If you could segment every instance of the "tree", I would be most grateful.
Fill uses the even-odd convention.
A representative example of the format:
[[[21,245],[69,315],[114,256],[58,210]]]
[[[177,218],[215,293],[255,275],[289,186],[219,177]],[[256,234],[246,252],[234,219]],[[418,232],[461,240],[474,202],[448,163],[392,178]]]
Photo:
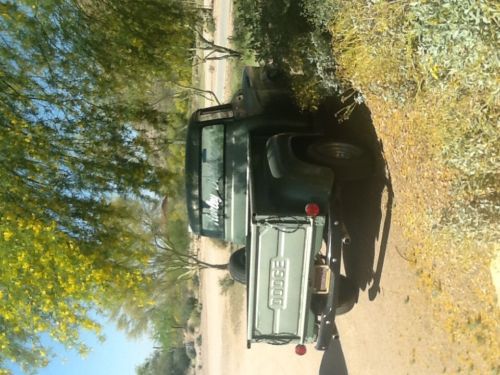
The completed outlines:
[[[196,21],[196,14],[175,1],[156,1],[108,0],[96,2],[69,0],[52,0],[44,1],[18,0],[0,3],[0,198],[0,371],[8,371],[3,367],[7,360],[17,362],[28,372],[46,364],[50,355],[40,340],[40,334],[46,333],[67,346],[86,350],[79,338],[79,329],[84,328],[99,332],[99,325],[90,318],[89,311],[104,312],[127,301],[138,306],[151,304],[152,276],[147,267],[156,249],[140,221],[133,221],[138,206],[177,187],[176,170],[160,164],[160,147],[150,134],[169,133],[176,115],[161,113],[150,104],[153,82],[157,79],[185,84],[191,73],[189,49],[195,39],[188,25]]]
[[[181,251],[175,248],[173,244],[165,238],[156,237],[155,242],[158,250],[154,258],[153,263],[160,265],[167,265],[167,267],[158,267],[156,271],[157,277],[161,279],[163,274],[167,272],[171,272],[184,271],[179,277],[192,277],[193,275],[201,270],[209,268],[213,269],[226,270],[228,269],[228,263],[216,264],[204,261],[199,258],[199,255],[193,252],[194,250]]]
[[[169,237],[174,234],[170,228],[173,223],[181,223],[185,234],[187,226],[185,215],[172,215],[167,222],[165,217],[173,212],[178,211],[175,199],[170,199],[167,206],[164,201],[156,207],[151,206],[135,205],[129,209],[135,222],[140,221],[141,227],[154,250],[148,260],[147,264],[143,264],[143,274],[149,278],[150,282],[147,293],[150,303],[142,303],[129,299],[120,299],[110,305],[108,310],[111,316],[118,324],[119,328],[125,330],[129,335],[136,336],[152,329],[155,337],[160,343],[167,343],[166,347],[171,348],[173,343],[178,342],[182,343],[182,332],[171,332],[171,328],[186,328],[187,322],[196,306],[192,301],[196,299],[188,284],[196,277],[200,270],[211,268],[227,270],[227,264],[214,264],[201,260],[189,244],[181,238],[176,238],[176,242]],[[122,225],[128,219],[121,219]],[[185,281],[180,284],[179,280]]]
[[[333,57],[331,36],[328,26],[335,14],[337,7],[336,2],[315,0],[301,1],[277,0],[237,0],[235,4],[235,43],[245,45],[255,53],[256,59],[262,63],[271,63],[287,74],[290,80],[299,106],[308,109],[315,109],[322,97],[342,93],[346,85],[336,76],[336,63]]]
[[[217,44],[212,40],[206,37],[202,31],[195,29],[196,35],[197,33],[198,42],[194,50],[202,51],[201,56],[197,55],[194,56],[196,63],[203,63],[209,61],[227,59],[232,58],[239,59],[242,57],[242,53],[231,48]]]
[[[48,225],[34,216],[27,218],[3,211],[0,229],[0,251],[2,255],[0,262],[0,361],[1,365],[7,359],[18,363],[26,373],[34,369],[48,364],[49,352],[40,340],[39,335],[45,333],[69,347],[75,347],[82,353],[86,353],[87,347],[80,342],[79,333],[80,327],[99,333],[100,329],[99,324],[89,317],[89,310],[104,311],[112,301],[128,298],[138,304],[148,303],[148,294],[144,292],[152,280],[133,263],[147,263],[148,255],[141,241],[134,237],[123,241],[122,245],[129,243],[123,254],[96,252],[89,253],[83,250],[74,239],[59,230],[55,221]]]
[[[190,360],[186,353],[186,347],[178,347],[167,351],[161,350],[157,350],[141,365],[136,368],[136,375],[176,375],[185,373],[190,364]]]
[[[111,1],[99,3],[94,10],[89,4],[83,9],[71,1],[48,3],[41,8],[28,2],[22,6],[19,2],[3,5],[5,15],[2,20],[6,30],[0,42],[0,53],[6,63],[2,64],[0,104],[1,108],[1,141],[4,152],[0,161],[6,177],[19,187],[18,192],[10,191],[10,199],[22,204],[26,212],[38,211],[38,217],[54,219],[71,236],[90,239],[101,229],[99,213],[106,208],[106,197],[116,193],[146,198],[146,191],[160,192],[168,186],[170,174],[158,165],[151,166],[149,157],[151,149],[147,131],[139,131],[136,125],[146,121],[151,128],[168,127],[167,118],[149,106],[146,98],[137,96],[137,92],[147,80],[147,72],[159,63],[159,55],[168,53],[154,44],[151,49],[157,53],[142,52],[141,44],[154,37],[149,33],[152,26],[142,28],[143,22],[125,23],[124,19],[136,9],[136,1],[120,2],[120,7]],[[135,38],[142,41],[133,53],[126,53],[126,41]],[[165,63],[164,69],[168,75],[174,70]],[[174,31],[176,22],[172,21],[169,25]],[[172,55],[182,47],[174,46]],[[24,200],[20,191],[31,198]],[[131,74],[130,66],[137,68]]]

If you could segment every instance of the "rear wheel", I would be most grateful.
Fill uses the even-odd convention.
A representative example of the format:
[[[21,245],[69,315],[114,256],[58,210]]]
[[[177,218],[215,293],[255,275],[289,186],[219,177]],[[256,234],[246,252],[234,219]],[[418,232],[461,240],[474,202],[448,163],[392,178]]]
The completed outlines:
[[[354,306],[356,302],[358,295],[358,289],[352,280],[342,275],[340,276],[339,293],[339,300],[338,305],[336,309],[336,315],[341,315],[346,313],[350,311]]]
[[[229,272],[232,278],[239,283],[246,284],[246,259],[245,248],[241,248],[231,254],[229,261],[229,267],[228,265]]]
[[[338,180],[347,181],[357,180],[369,177],[372,167],[372,161],[369,154],[362,148],[353,144],[344,142],[339,142],[327,139],[325,140],[314,140],[307,145],[306,152],[307,159],[316,164],[320,165],[327,166],[333,169],[335,176]]]
[[[339,298],[336,310],[336,315],[341,315],[346,313],[350,311],[354,306],[356,302],[358,294],[358,290],[355,284],[349,279],[345,275],[340,275],[339,282]],[[313,295],[311,301],[311,308],[313,312],[317,315],[321,315],[326,307],[328,295]]]

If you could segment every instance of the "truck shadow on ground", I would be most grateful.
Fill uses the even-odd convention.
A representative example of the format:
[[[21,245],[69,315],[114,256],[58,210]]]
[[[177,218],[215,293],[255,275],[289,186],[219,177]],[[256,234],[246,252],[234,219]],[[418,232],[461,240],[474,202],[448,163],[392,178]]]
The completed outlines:
[[[365,291],[368,287],[368,295],[370,300],[375,300],[380,290],[380,285],[389,236],[392,216],[392,208],[394,197],[391,180],[390,173],[385,160],[383,146],[377,135],[371,119],[370,110],[363,104],[356,107],[349,119],[339,124],[335,116],[338,111],[347,106],[338,99],[333,97],[325,100],[320,107],[314,118],[315,126],[321,127],[328,135],[339,140],[343,140],[357,144],[363,147],[373,154],[374,164],[373,175],[369,178],[361,181],[343,182],[341,187],[342,201],[342,209],[345,223],[351,237],[351,244],[343,254],[343,258],[346,276],[355,282],[360,290]]]
[[[332,339],[323,357],[320,368],[319,375],[347,375],[348,371],[344,356],[342,349],[340,340],[336,339]]]
[[[335,116],[338,111],[347,106],[337,98],[328,98],[321,105],[314,119],[315,126],[320,127],[329,135],[338,140],[344,140],[362,146],[373,154],[374,164],[373,176],[368,179],[360,181],[346,182],[341,186],[342,202],[342,208],[345,224],[351,237],[351,244],[343,253],[343,260],[346,276],[356,284],[360,292],[367,292],[369,300],[374,300],[380,292],[380,286],[389,237],[391,224],[394,196],[390,173],[384,155],[383,145],[377,135],[373,125],[369,109],[364,105],[359,105],[353,112],[348,120],[339,124]],[[342,349],[340,340],[333,339],[323,357],[319,373],[321,375],[341,375],[348,374],[348,369]]]

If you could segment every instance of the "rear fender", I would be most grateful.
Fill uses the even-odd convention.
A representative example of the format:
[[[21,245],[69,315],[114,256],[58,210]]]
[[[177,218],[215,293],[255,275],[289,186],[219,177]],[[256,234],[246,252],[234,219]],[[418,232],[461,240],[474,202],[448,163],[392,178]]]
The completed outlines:
[[[315,197],[315,202],[319,204],[322,209],[326,209],[329,201],[330,195],[334,180],[334,175],[332,170],[327,167],[311,164],[303,161],[297,157],[292,147],[292,139],[297,136],[303,136],[303,134],[291,133],[282,133],[270,137],[266,144],[268,161],[270,170],[273,177],[281,181],[283,186],[286,186],[286,194],[291,197],[298,199],[305,197]]]

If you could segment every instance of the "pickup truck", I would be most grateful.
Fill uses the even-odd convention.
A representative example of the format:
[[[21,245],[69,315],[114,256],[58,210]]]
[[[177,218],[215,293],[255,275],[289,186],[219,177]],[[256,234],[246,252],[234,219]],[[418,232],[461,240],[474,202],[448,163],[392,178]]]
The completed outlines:
[[[230,103],[196,110],[189,121],[186,142],[186,193],[189,223],[193,233],[227,241],[239,248],[229,258],[229,271],[235,280],[246,284],[247,304],[247,347],[260,342],[279,344],[296,343],[295,352],[300,355],[306,352],[305,344],[316,341],[317,350],[325,350],[332,338],[338,338],[334,316],[350,310],[356,302],[358,290],[350,280],[341,274],[341,252],[350,244],[350,238],[342,219],[341,200],[342,181],[362,179],[370,174],[371,158],[368,152],[358,145],[343,139],[331,139],[314,126],[311,115],[300,111],[294,103],[289,86],[284,76],[272,67],[246,67],[243,72],[241,89],[235,94]]]

